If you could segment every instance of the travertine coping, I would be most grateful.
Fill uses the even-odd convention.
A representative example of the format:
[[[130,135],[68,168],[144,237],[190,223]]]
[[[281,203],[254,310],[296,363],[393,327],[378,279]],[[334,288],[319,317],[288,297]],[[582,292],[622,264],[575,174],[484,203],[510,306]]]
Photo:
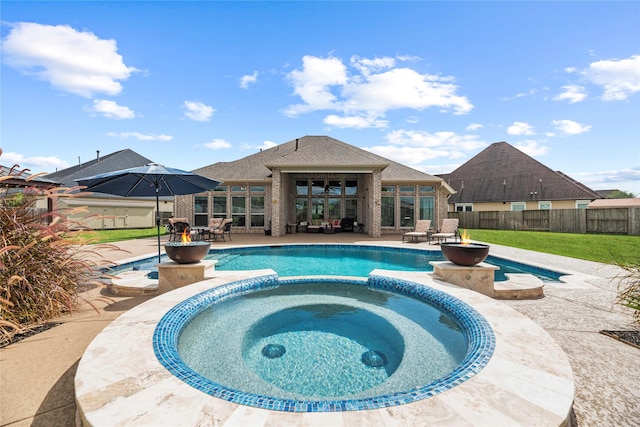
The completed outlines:
[[[231,403],[200,392],[170,374],[156,359],[152,344],[153,332],[160,318],[174,305],[200,292],[229,282],[273,273],[272,269],[259,271],[217,272],[213,278],[174,290],[145,302],[119,317],[100,333],[89,346],[79,364],[75,379],[76,400],[81,421],[86,426],[123,426],[138,425],[161,426],[189,425],[252,426],[314,426],[319,425],[344,426],[359,425],[518,426],[563,426],[567,424],[574,396],[574,379],[568,359],[557,343],[539,326],[523,315],[503,304],[478,293],[437,280],[430,273],[375,270],[372,274],[407,280],[433,287],[448,293],[472,306],[489,322],[495,333],[496,343],[493,357],[480,373],[460,385],[430,398],[404,405],[365,411],[309,413],[278,412]]]

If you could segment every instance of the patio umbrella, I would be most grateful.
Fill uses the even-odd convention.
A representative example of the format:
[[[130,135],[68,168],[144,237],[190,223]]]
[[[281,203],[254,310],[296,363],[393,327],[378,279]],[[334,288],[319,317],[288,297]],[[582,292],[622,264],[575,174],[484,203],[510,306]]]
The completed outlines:
[[[161,258],[160,237],[159,197],[194,194],[211,190],[222,182],[189,172],[167,167],[153,163],[143,166],[110,172],[74,180],[81,186],[86,186],[86,191],[102,193],[127,197],[156,197],[156,218],[158,249],[158,263]]]

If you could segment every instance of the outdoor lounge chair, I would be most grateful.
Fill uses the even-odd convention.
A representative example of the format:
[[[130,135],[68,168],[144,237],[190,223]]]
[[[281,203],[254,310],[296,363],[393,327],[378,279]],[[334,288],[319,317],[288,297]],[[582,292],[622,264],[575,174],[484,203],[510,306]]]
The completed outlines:
[[[439,244],[443,239],[445,243],[448,238],[455,238],[459,237],[458,230],[459,219],[455,218],[448,218],[443,220],[442,225],[440,229],[437,233],[433,233],[428,240],[436,239]]]
[[[181,239],[182,234],[186,231],[187,234],[190,234],[190,228],[186,218],[169,218],[168,221],[169,223],[167,228],[169,232],[169,241],[177,241]]]
[[[417,220],[416,224],[413,231],[407,232],[403,234],[403,243],[405,240],[405,238],[411,238],[411,241],[418,242],[420,237],[425,237],[428,242],[429,239],[431,220]]]
[[[217,241],[218,237],[222,238],[223,241],[225,241],[225,232],[231,241],[230,233],[231,231],[231,227],[233,223],[233,219],[225,218],[222,222],[219,227],[209,230],[209,235],[214,239],[212,240]]]

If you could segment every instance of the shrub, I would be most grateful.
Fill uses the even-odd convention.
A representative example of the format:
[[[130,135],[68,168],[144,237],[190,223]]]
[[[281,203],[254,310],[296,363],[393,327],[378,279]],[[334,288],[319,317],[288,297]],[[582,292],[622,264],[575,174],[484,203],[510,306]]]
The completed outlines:
[[[38,189],[34,187],[18,188],[3,185],[0,195],[0,228],[1,232],[0,263],[0,344],[5,345],[10,342],[15,334],[27,330],[64,313],[71,312],[79,303],[79,292],[100,284],[102,276],[97,263],[103,259],[97,250],[116,247],[108,245],[96,245],[90,250],[84,247],[89,243],[74,238],[80,231],[79,224],[65,217],[76,209],[54,209],[50,212],[36,209],[37,199],[50,198],[55,206],[61,197],[78,197],[77,189],[62,188]],[[13,167],[7,176],[0,177],[0,185],[25,173]]]
[[[617,303],[632,309],[634,321],[640,327],[640,265],[618,265],[626,271],[619,278]]]

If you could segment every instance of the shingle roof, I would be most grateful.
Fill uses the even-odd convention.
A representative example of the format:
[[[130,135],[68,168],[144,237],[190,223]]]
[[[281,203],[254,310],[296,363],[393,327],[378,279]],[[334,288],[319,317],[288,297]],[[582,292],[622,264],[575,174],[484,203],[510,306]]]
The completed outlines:
[[[14,169],[0,164],[0,177],[6,177],[11,175],[11,178],[2,179],[2,186],[29,187],[51,187],[59,185],[58,183],[40,176],[35,176],[28,172],[28,169],[17,167]]]
[[[66,187],[74,187],[78,185],[74,180],[104,173],[145,165],[153,161],[129,149],[124,149],[92,160],[57,172],[45,175],[46,178],[60,183]]]
[[[453,187],[458,192],[450,197],[449,203],[460,203],[541,200],[549,201],[556,200],[590,200],[602,198],[597,192],[562,173],[554,171],[506,142],[498,142],[491,145],[449,174],[438,175]]]
[[[298,168],[310,170],[342,171],[349,170],[353,171],[376,168],[383,168],[382,181],[441,181],[438,177],[424,173],[384,158],[357,147],[327,136],[304,136],[232,162],[220,162],[196,170],[193,172],[224,181],[245,180],[264,180],[271,176],[270,167],[289,168]]]

